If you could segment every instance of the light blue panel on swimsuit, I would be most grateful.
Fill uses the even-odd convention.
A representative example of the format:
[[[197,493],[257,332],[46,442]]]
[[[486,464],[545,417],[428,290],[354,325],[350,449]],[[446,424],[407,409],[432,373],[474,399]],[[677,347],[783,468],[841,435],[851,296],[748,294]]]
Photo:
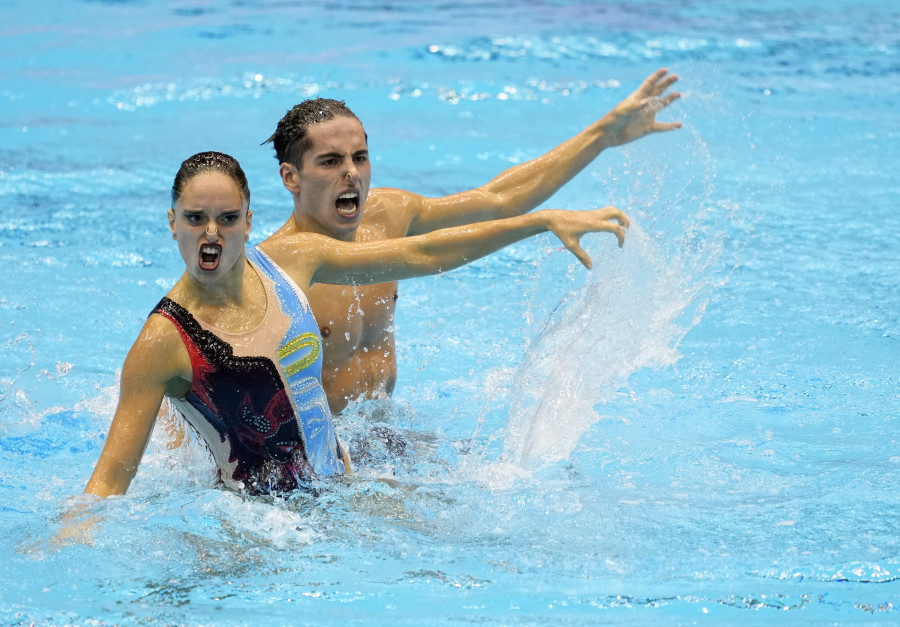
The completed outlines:
[[[319,330],[304,293],[267,255],[255,246],[246,250],[247,258],[267,277],[273,281],[280,309],[291,319],[289,329],[280,342],[277,357],[289,390],[306,450],[307,459],[318,476],[344,473],[344,465],[339,453],[337,440],[326,396],[321,383],[322,348]]]

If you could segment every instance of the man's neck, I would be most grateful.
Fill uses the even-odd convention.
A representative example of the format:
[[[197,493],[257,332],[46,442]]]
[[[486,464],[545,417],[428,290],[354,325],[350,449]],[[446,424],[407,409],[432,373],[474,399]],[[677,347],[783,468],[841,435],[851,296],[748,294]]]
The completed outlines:
[[[310,220],[298,219],[295,212],[271,237],[286,237],[301,233],[316,233],[330,238],[349,242],[356,241],[356,230],[350,233],[336,234],[325,229]]]

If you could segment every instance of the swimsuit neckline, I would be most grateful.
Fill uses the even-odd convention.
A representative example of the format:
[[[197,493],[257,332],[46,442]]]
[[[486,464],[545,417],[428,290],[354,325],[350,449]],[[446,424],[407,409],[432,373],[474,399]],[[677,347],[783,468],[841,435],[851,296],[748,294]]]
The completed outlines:
[[[240,338],[256,332],[266,324],[272,310],[271,305],[273,301],[272,285],[266,279],[263,274],[249,258],[245,258],[248,263],[264,288],[265,304],[265,311],[259,323],[252,328],[238,333],[227,331],[211,323],[188,310],[191,315],[198,323],[202,328],[223,337]]]

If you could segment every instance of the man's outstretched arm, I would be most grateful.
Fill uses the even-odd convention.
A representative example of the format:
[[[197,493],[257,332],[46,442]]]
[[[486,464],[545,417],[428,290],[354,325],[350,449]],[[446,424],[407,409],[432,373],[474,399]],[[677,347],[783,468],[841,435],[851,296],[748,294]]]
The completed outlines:
[[[660,122],[655,119],[657,113],[681,96],[678,92],[666,94],[666,90],[679,79],[675,74],[670,75],[667,69],[660,69],[648,77],[640,87],[599,120],[544,155],[505,171],[483,186],[441,198],[427,198],[393,190],[379,190],[387,196],[393,193],[402,195],[403,204],[407,204],[410,220],[407,235],[416,235],[448,227],[521,215],[540,205],[570,180],[607,148],[621,145],[653,133],[675,130],[681,127],[681,122]]]

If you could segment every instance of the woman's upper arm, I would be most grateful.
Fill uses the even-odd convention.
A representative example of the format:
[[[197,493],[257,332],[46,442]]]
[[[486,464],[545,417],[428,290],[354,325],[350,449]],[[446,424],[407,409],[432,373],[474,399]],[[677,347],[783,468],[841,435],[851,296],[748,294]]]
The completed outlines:
[[[433,259],[425,254],[419,238],[398,238],[358,243],[332,242],[319,250],[317,257],[319,262],[311,278],[311,283],[322,283],[356,285],[365,285],[415,277],[433,273]]]
[[[105,497],[114,494],[124,494],[136,472],[150,437],[163,398],[167,390],[178,377],[190,376],[189,358],[178,333],[170,323],[159,316],[151,316],[126,358],[121,375],[119,400],[102,453],[85,491]],[[185,358],[189,369],[185,373]]]
[[[315,233],[301,233],[259,245],[278,266],[289,275],[300,288],[305,290],[314,283],[365,284],[379,281],[372,280],[384,274],[384,267],[403,254],[397,252],[405,246],[396,246],[397,240],[385,240],[357,243],[348,243]]]

